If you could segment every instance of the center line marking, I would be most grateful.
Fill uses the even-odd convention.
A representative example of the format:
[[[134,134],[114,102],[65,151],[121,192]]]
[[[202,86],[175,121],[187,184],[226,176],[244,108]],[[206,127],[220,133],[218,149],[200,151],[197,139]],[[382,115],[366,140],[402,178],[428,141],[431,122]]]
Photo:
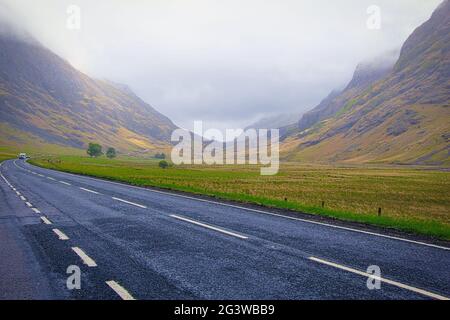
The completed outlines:
[[[323,264],[337,268],[342,270],[360,275],[366,277],[378,280],[394,286],[414,292],[425,296],[440,300],[449,300],[449,298],[441,295],[407,285],[391,280],[380,277],[355,269],[324,260],[317,258],[313,257],[309,257],[310,260]]]
[[[95,194],[99,194],[100,193],[89,189],[88,189],[81,187],[80,188],[81,190]]]
[[[52,224],[50,220],[43,216],[40,217],[43,222],[48,225]]]
[[[25,197],[21,195],[20,198],[21,200],[26,201],[26,198]]]
[[[96,262],[92,259],[81,249],[77,247],[72,247],[72,249],[83,261],[83,263],[90,267],[95,267],[97,266]]]
[[[26,204],[28,207],[32,207],[32,204],[30,202],[26,202]]]
[[[43,177],[45,176],[41,174],[37,174],[39,175],[38,176]]]
[[[232,232],[213,226],[192,220],[181,216],[175,215],[170,215],[171,217],[200,226],[210,229],[229,235],[242,239],[248,239],[248,237]]]
[[[18,191],[16,191],[16,194],[19,196],[22,194]]]
[[[55,181],[55,179],[51,177],[47,177],[47,179],[54,181]]]
[[[62,240],[69,240],[69,237],[63,233],[63,232],[58,229],[52,229],[53,232],[57,235],[58,235],[59,239]]]
[[[132,202],[122,199],[114,197],[112,197],[112,199],[125,203],[135,206],[146,209],[147,207],[147,206],[139,204]]]
[[[124,300],[135,300],[135,298],[124,288],[115,281],[111,280],[110,281],[106,281],[106,284],[112,289]]]
[[[63,181],[58,181],[62,184],[66,184],[65,185],[71,186],[71,184],[67,182]]]
[[[40,214],[41,212],[36,208],[31,208],[31,211],[32,209],[35,213]]]

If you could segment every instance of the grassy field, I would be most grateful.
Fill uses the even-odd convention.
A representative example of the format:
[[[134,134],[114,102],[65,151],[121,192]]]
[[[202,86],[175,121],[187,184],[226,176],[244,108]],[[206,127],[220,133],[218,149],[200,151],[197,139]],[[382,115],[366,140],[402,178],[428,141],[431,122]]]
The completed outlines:
[[[207,167],[203,166],[180,166],[164,169],[158,168],[158,160],[119,159],[111,160],[104,158],[94,159],[76,156],[57,157],[33,159],[31,162],[43,167],[115,180],[141,186],[152,186],[215,196],[220,198],[295,210],[299,211],[394,228],[450,240],[450,172],[424,169],[352,167],[313,166],[283,163],[280,172],[277,176],[260,176],[258,167],[230,166]],[[378,207],[382,208],[381,216],[378,216]]]
[[[17,157],[17,154],[13,153],[8,150],[3,150],[0,146],[0,163],[5,160],[12,159]]]

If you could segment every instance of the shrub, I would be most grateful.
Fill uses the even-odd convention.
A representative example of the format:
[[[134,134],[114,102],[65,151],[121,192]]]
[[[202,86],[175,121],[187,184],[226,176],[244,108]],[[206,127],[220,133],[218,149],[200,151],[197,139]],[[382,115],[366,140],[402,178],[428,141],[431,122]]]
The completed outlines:
[[[113,148],[111,147],[107,149],[106,156],[111,159],[116,157],[116,150]]]
[[[88,149],[87,150],[87,154],[92,157],[98,157],[102,155],[103,154],[102,150],[102,146],[100,144],[94,143],[89,143]]]
[[[163,169],[166,169],[169,165],[167,161],[165,160],[161,160],[159,163],[159,167]]]

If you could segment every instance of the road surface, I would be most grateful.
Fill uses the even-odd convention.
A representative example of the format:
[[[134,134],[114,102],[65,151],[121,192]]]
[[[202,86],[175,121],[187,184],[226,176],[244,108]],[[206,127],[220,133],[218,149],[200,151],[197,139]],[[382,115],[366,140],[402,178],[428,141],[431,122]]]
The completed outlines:
[[[146,189],[39,168],[20,160],[9,160],[0,165],[0,299],[354,299],[445,299],[450,297],[450,247],[410,238],[309,220],[301,215],[295,216],[244,207],[167,192]],[[67,280],[74,273],[66,273],[70,266],[80,268],[80,289],[67,288]],[[368,278],[377,267],[381,272],[377,278]]]

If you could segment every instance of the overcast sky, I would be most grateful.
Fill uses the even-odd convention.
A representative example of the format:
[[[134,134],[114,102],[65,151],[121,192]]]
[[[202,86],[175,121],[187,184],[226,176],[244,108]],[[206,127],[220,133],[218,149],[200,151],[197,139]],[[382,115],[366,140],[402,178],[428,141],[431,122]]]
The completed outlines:
[[[14,20],[27,28],[45,45],[67,60],[77,68],[93,77],[104,78],[129,85],[135,92],[159,111],[170,117],[177,125],[191,129],[195,120],[203,120],[208,127],[231,128],[245,126],[262,116],[278,113],[298,113],[312,108],[334,88],[345,86],[358,62],[394,49],[398,49],[410,33],[428,18],[440,0],[308,0],[94,0],[35,0],[0,0],[15,12]],[[67,28],[67,9],[72,3],[81,9],[81,28],[73,31]],[[370,30],[367,26],[367,8],[376,4],[381,10],[381,29]]]

